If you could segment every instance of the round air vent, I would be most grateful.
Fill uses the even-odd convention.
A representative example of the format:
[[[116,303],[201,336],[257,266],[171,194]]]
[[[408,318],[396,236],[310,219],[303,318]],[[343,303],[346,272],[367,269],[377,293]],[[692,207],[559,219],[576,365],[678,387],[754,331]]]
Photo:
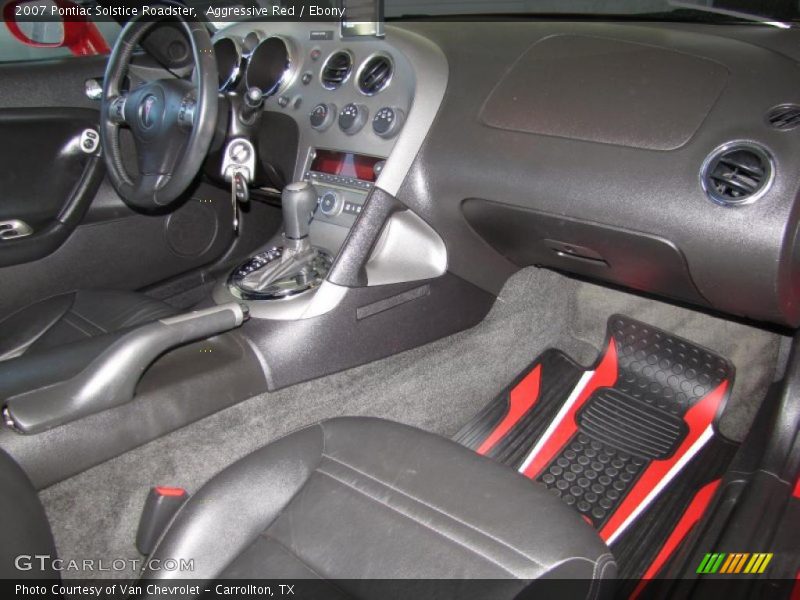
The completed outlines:
[[[770,154],[761,146],[745,142],[735,142],[723,146],[714,151],[706,160],[701,171],[701,182],[704,190],[712,201],[725,205],[739,205],[751,203],[759,198],[767,191],[774,177],[773,163]]]
[[[353,65],[353,59],[349,52],[343,51],[338,51],[331,55],[322,67],[320,78],[322,84],[326,89],[333,90],[339,88],[349,77],[352,71]]]
[[[767,116],[767,120],[770,125],[778,130],[785,131],[791,130],[800,125],[800,106],[793,104],[786,104],[775,107],[768,112]]]
[[[369,58],[361,67],[359,71],[357,84],[360,91],[366,95],[370,96],[376,94],[385,88],[390,82],[393,72],[393,63],[389,56],[380,54]]]

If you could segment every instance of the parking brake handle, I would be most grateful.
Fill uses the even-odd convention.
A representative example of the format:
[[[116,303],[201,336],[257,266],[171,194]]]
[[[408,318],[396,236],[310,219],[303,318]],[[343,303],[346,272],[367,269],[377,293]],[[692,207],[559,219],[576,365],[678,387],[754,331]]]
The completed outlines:
[[[111,345],[74,377],[54,384],[20,393],[5,399],[3,413],[5,423],[20,433],[35,434],[104,410],[119,406],[132,400],[136,386],[147,367],[164,352],[179,346],[226,332],[239,326],[249,317],[246,307],[234,302],[191,312],[159,320],[139,327],[126,334]]]

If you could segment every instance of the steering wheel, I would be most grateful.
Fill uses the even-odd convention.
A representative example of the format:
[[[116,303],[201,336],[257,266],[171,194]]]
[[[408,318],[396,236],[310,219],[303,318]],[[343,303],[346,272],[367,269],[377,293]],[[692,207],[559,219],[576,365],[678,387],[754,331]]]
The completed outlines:
[[[122,83],[129,67],[133,52],[138,43],[158,22],[133,19],[123,29],[116,42],[109,59],[104,78],[101,112],[100,134],[110,181],[123,200],[134,208],[146,211],[162,210],[175,203],[188,187],[197,174],[209,150],[216,124],[218,105],[218,83],[217,68],[209,33],[202,22],[182,17],[177,20],[190,41],[195,70],[194,83],[177,77],[151,81],[126,93],[121,92]],[[138,173],[131,175],[123,163],[120,148],[120,126],[129,127],[136,147]]]

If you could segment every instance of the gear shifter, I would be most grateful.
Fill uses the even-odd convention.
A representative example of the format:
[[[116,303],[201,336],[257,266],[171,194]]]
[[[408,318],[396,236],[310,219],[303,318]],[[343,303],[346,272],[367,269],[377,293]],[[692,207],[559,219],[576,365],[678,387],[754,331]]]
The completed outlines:
[[[256,256],[234,273],[232,281],[246,297],[284,297],[302,292],[319,283],[326,274],[331,262],[329,255],[312,246],[309,237],[312,214],[318,202],[318,195],[316,189],[309,182],[299,181],[287,185],[282,192],[282,206],[284,226],[284,246]]]
[[[312,184],[303,181],[288,184],[283,190],[281,197],[285,235],[287,239],[296,241],[308,239],[311,214],[317,205],[318,195]]]

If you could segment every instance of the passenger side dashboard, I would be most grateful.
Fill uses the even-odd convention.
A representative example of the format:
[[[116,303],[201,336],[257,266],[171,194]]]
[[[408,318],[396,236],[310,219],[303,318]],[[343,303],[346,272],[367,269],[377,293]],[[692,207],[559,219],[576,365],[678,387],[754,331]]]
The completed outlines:
[[[794,120],[785,126],[774,119],[784,108],[800,106],[800,82],[796,60],[769,48],[773,39],[777,48],[798,37],[798,31],[750,26],[564,22],[524,20],[486,23],[407,23],[402,25],[438,44],[448,59],[450,81],[444,104],[397,198],[429,222],[446,241],[449,271],[495,294],[517,267],[539,265],[748,318],[795,326],[800,322],[800,250],[797,243],[800,130]],[[764,168],[750,195],[723,204],[707,188],[715,177],[728,180],[732,170],[720,163],[743,157]]]

